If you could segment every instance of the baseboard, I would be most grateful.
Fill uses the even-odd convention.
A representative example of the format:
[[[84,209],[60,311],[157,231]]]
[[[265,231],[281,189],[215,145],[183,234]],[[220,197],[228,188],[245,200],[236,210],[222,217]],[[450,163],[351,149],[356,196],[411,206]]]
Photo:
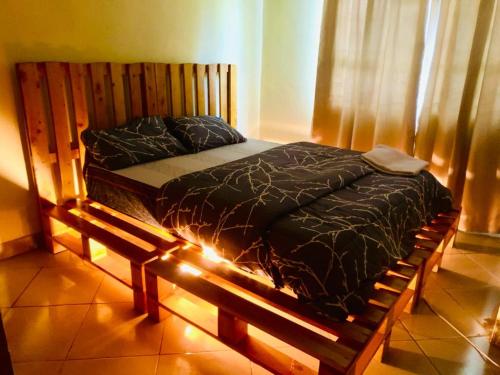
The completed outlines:
[[[36,248],[40,248],[40,236],[39,232],[34,234],[25,236],[20,238],[5,242],[0,244],[0,260],[8,258],[13,256],[18,255]]]
[[[456,237],[454,246],[461,249],[492,252],[498,252],[500,249],[500,235],[496,235],[483,233],[478,233],[458,231]]]

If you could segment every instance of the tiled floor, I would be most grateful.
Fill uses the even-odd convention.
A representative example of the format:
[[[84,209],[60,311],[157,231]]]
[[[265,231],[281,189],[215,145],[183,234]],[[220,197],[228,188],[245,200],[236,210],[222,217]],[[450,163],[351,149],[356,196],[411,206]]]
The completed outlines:
[[[266,374],[264,370],[173,315],[157,325],[149,322],[144,315],[138,316],[133,312],[130,290],[69,252],[60,253],[54,256],[42,251],[32,252],[0,262],[0,306],[16,374],[89,374],[96,375],[159,374]],[[366,374],[500,374],[500,369],[486,363],[468,341],[435,314],[440,314],[468,337],[469,341],[500,363],[500,349],[489,347],[488,337],[493,313],[500,302],[500,254],[449,249],[444,259],[440,272],[432,275],[425,296],[430,306],[422,304],[417,314],[404,316],[393,330],[390,354],[386,363],[380,363],[380,350],[367,369]],[[287,347],[286,352],[314,367],[316,362]]]

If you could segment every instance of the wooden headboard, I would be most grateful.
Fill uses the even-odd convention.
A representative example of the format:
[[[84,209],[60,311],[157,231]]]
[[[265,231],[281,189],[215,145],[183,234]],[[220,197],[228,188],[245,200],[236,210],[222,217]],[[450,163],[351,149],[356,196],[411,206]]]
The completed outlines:
[[[67,200],[86,196],[82,170],[84,155],[84,148],[80,140],[80,134],[86,127],[101,129],[125,124],[127,120],[148,115],[174,116],[207,114],[220,116],[236,127],[236,66],[228,64],[179,64],[145,63],[124,64],[114,63],[92,63],[88,64],[53,62],[17,63],[17,75],[21,90],[32,167],[39,199],[60,205]]]

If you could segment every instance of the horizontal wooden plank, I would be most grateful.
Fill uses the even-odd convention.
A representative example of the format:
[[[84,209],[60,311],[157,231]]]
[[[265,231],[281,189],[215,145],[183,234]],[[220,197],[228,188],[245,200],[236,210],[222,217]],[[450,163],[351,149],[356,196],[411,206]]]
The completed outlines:
[[[402,292],[407,286],[409,282],[408,279],[404,279],[396,276],[385,274],[378,282],[382,287],[399,292]]]
[[[415,245],[416,247],[428,249],[434,251],[438,246],[440,244],[433,241],[425,239],[417,238],[416,241]]]
[[[255,297],[268,304],[336,336],[344,338],[348,342],[354,347],[358,347],[367,341],[373,332],[368,329],[349,322],[341,322],[335,321],[323,315],[319,315],[320,311],[300,302],[294,297],[260,282],[230,268],[222,263],[218,263],[207,260],[200,254],[194,251],[181,251],[175,255],[180,260],[194,265],[218,276],[244,291],[249,292]]]
[[[370,300],[386,308],[390,308],[396,301],[399,296],[399,294],[395,293],[390,293],[392,292],[382,289],[377,289],[376,288],[370,297]]]
[[[133,243],[127,241],[119,236],[109,232],[104,229],[69,212],[64,208],[60,206],[55,206],[47,210],[46,214],[85,235],[96,240],[123,257],[136,263],[143,264],[158,257],[158,253],[154,252],[148,252]]]
[[[141,239],[155,246],[160,250],[168,251],[170,249],[175,246],[175,242],[171,242],[135,225],[109,213],[103,210],[96,208],[85,202],[81,204],[81,209],[91,215],[115,227]]]
[[[178,267],[181,263],[171,256],[166,262],[154,261],[146,265],[147,270],[160,277],[171,282],[208,302],[220,307],[236,317],[245,321],[281,340],[282,340],[340,371],[345,371],[356,355],[356,351],[309,330],[297,324],[226,290],[220,286],[205,279],[201,276],[197,277],[190,274],[180,272]]]

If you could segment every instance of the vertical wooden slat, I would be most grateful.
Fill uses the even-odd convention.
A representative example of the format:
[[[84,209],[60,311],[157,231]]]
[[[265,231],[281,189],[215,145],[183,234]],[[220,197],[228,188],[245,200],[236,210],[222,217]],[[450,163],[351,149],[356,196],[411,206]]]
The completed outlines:
[[[61,63],[46,63],[46,67],[50,100],[50,103],[56,141],[57,155],[60,177],[60,191],[58,201],[63,202],[76,196],[73,176],[72,157],[70,133],[69,131],[70,127],[68,107],[68,100],[66,87],[67,67]]]
[[[132,112],[132,117],[143,117],[143,106],[141,84],[141,72],[142,68],[140,63],[128,65],[128,70],[130,86],[130,93]]]
[[[81,134],[88,126],[88,110],[85,92],[85,68],[83,64],[69,64],[72,94],[73,98],[73,104],[75,115],[75,119],[77,139],[79,147],[79,162],[80,169],[77,174],[79,179],[79,190],[82,198],[86,197],[86,188],[83,179],[83,171],[85,148],[81,140]]]
[[[209,113],[212,117],[213,116],[217,115],[217,100],[216,95],[217,89],[216,91],[217,68],[217,64],[210,64],[208,67],[208,75],[209,97]]]
[[[158,278],[154,273],[150,272],[146,268],[145,275],[145,281],[147,300],[147,304],[148,318],[155,322],[160,322],[160,315],[158,289]]]
[[[93,99],[95,116],[94,123],[92,124],[92,128],[101,129],[107,128],[111,125],[108,118],[107,113],[105,95],[105,83],[104,78],[106,71],[106,63],[91,63],[90,67],[92,86]]]
[[[228,101],[227,103],[228,93],[227,81],[228,68],[228,64],[219,64],[219,93],[220,113],[220,117],[227,121],[228,120],[227,115]]]
[[[42,84],[39,70],[36,63],[25,63],[18,65],[18,74],[20,81],[26,118],[27,132],[29,137],[31,154],[33,163],[34,171],[37,174],[50,169],[50,165],[51,159],[49,153],[49,135],[47,122],[44,109],[42,89]],[[39,185],[38,187],[40,195],[47,200],[51,200],[47,190],[47,183],[41,185],[42,181],[38,181]]]
[[[112,88],[113,100],[113,108],[115,125],[121,125],[125,124],[127,120],[127,116],[125,98],[124,82],[123,78],[124,72],[124,65],[116,63],[110,63],[111,84]]]
[[[199,116],[206,115],[205,91],[205,85],[204,80],[205,76],[206,66],[202,64],[196,64],[196,83],[197,105],[197,115]]]
[[[174,117],[182,116],[181,86],[180,71],[180,64],[170,64],[170,73],[171,87],[172,109],[172,113]]]
[[[228,110],[229,114],[229,123],[234,129],[237,125],[237,110],[236,106],[237,92],[237,85],[236,78],[237,74],[235,65],[230,65],[229,70],[229,83],[228,87],[229,91],[229,106]]]
[[[146,299],[145,288],[144,271],[144,267],[140,264],[130,261],[132,286],[133,292],[134,307],[137,312],[142,313],[146,313]]]
[[[158,113],[163,116],[167,116],[169,113],[167,97],[167,75],[166,77],[167,69],[167,65],[158,63],[155,67],[156,83],[157,102],[158,108]]]
[[[55,252],[52,239],[50,221],[43,211],[42,201],[46,200],[51,202],[55,202],[54,177],[51,167],[48,142],[48,127],[43,104],[42,85],[39,69],[36,63],[25,63],[17,65],[18,76],[20,83],[22,96],[31,156],[31,164],[36,183],[36,188],[38,195],[38,202],[41,214],[41,221],[44,241],[46,249],[51,252]]]
[[[156,82],[155,65],[152,63],[144,63],[143,66],[144,77],[145,87],[146,111],[148,116],[157,115],[158,113],[157,99],[157,95],[156,88],[157,90]]]
[[[194,115],[193,100],[193,64],[183,64],[184,81],[185,113],[188,117]]]

